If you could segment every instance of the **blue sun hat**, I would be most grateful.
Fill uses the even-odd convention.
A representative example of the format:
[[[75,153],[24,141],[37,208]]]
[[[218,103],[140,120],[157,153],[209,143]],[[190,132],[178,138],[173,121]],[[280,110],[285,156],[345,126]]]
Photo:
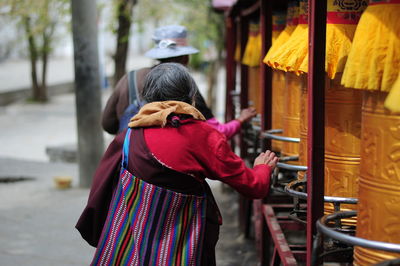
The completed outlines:
[[[184,26],[176,25],[171,25],[160,27],[156,29],[152,39],[154,40],[156,46],[150,50],[145,53],[145,56],[150,58],[157,59],[162,59],[187,55],[198,53],[200,51],[187,44],[187,31]]]

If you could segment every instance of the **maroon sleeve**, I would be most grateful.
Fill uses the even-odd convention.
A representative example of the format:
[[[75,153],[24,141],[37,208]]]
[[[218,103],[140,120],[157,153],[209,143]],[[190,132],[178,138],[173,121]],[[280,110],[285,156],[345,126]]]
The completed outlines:
[[[119,119],[128,105],[129,104],[128,97],[128,90],[127,88],[128,84],[128,80],[125,74],[118,82],[113,92],[108,100],[102,114],[102,126],[105,131],[111,134],[117,134],[119,127]]]
[[[219,180],[229,185],[245,196],[251,198],[263,198],[268,194],[271,174],[271,168],[266,165],[259,165],[253,168],[246,167],[244,161],[233,152],[223,135],[203,122],[194,122],[194,123],[183,125],[178,128],[150,129],[145,129],[145,138],[150,150],[159,161],[171,168],[177,171],[199,177],[206,177],[212,179]]]
[[[94,175],[90,192],[87,204],[76,225],[76,227],[86,241],[92,246],[96,247],[100,237],[102,229],[106,219],[114,188],[118,181],[121,159],[122,158],[121,154],[122,146],[126,130],[124,131],[118,135],[109,146],[102,159]]]

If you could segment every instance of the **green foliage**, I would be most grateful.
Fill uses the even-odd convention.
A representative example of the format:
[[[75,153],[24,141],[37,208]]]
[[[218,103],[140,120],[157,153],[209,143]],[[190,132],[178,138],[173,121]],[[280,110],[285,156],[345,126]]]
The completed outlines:
[[[43,32],[47,29],[49,25],[60,22],[66,15],[70,13],[69,8],[69,0],[2,0],[0,3],[0,9],[7,11],[2,14],[15,19],[19,19],[27,17],[30,17],[33,22],[32,33],[39,34]]]
[[[197,70],[202,69],[203,65],[204,67],[204,62],[200,53],[196,54],[194,54],[190,56],[190,60],[189,63],[190,67]]]
[[[190,44],[200,50],[200,54],[191,56],[190,64],[192,68],[198,69],[203,66],[208,62],[219,59],[220,52],[223,47],[223,15],[217,13],[212,10],[210,1],[204,0],[139,0],[135,13],[134,21],[138,23],[140,28],[144,28],[143,24],[152,19],[156,28],[161,25],[174,24],[178,24],[186,26],[189,32],[188,40]]]
[[[60,23],[70,13],[69,6],[69,0],[2,0],[0,3],[0,10],[5,11],[1,14],[8,17],[12,20],[15,20],[19,22],[21,27],[24,28],[25,36],[27,38],[34,38],[37,49],[38,56],[44,53],[47,54],[52,51],[52,43],[54,35],[54,31],[56,24]]]
[[[116,33],[117,33],[118,29],[118,18],[119,16],[123,16],[128,20],[132,22],[132,8],[137,4],[137,0],[112,0],[111,2],[110,0],[112,15],[111,19],[108,23],[108,28],[111,32]],[[104,2],[103,6],[107,5]],[[129,38],[129,36],[126,37]]]
[[[156,26],[160,26],[159,23],[164,22],[171,23],[176,20],[179,15],[180,11],[180,6],[176,0],[139,0],[135,10],[134,22],[141,24],[152,21]]]
[[[47,101],[47,89],[46,78],[48,58],[53,49],[55,29],[57,24],[61,22],[70,11],[69,4],[69,0],[2,0],[0,3],[1,14],[13,20],[18,21],[20,26],[23,30],[27,45],[31,67],[32,94],[35,101]],[[37,65],[37,61],[41,61],[41,78],[40,80]]]

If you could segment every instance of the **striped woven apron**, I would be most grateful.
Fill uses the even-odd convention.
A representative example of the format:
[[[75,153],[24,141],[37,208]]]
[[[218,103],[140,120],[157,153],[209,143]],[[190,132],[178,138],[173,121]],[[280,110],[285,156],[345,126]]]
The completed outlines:
[[[128,128],[123,146],[122,165],[118,185],[113,195],[106,221],[91,265],[200,265],[203,238],[205,226],[206,197],[182,194],[150,184],[136,177],[127,170],[131,129]]]

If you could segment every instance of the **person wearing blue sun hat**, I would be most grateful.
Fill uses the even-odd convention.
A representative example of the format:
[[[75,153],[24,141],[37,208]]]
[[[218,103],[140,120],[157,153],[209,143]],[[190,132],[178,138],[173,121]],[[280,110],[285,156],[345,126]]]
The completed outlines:
[[[170,59],[176,57],[186,56],[197,53],[200,51],[193,47],[188,45],[187,40],[187,31],[184,26],[176,25],[171,25],[167,26],[164,26],[156,29],[154,34],[153,39],[155,43],[155,47],[154,47],[145,53],[145,56],[151,58],[159,60],[166,59]]]
[[[102,126],[105,131],[111,134],[116,134],[126,128],[131,117],[135,115],[144,103],[143,99],[140,97],[143,88],[144,82],[146,76],[154,66],[130,71],[119,80],[112,94],[108,100],[102,115]],[[186,66],[189,61],[189,55],[199,53],[198,49],[188,45],[187,40],[187,31],[185,27],[180,25],[167,25],[156,29],[152,37],[154,43],[154,47],[145,53],[145,56],[159,61],[159,63],[165,63],[170,62],[179,63]]]
[[[102,116],[102,126],[105,131],[111,134],[116,134],[126,129],[131,118],[138,113],[139,110],[145,103],[141,96],[146,75],[147,75],[154,66],[131,71],[120,79],[117,84],[113,93],[108,100]],[[190,54],[197,54],[199,50],[189,45],[187,39],[187,30],[184,26],[178,25],[168,25],[157,28],[152,37],[154,43],[154,47],[145,53],[145,56],[159,61],[159,64],[164,63],[179,63],[187,67]],[[248,121],[256,115],[256,110],[252,108],[243,109],[239,117],[226,123],[221,123],[216,119],[200,93],[198,93],[195,100],[195,106],[205,117],[208,124],[219,131],[229,139],[234,135],[239,132],[242,124]]]

